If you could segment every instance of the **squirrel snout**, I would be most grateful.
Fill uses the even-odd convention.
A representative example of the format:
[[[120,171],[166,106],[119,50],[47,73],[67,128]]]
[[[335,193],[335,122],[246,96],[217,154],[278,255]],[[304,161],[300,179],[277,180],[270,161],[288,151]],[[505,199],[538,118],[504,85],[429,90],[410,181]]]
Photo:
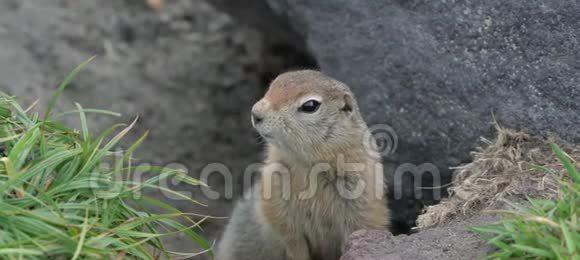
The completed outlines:
[[[269,103],[263,99],[259,101],[252,107],[251,113],[251,117],[253,125],[255,126],[259,124],[264,121],[265,116],[267,108]]]
[[[258,113],[254,111],[252,111],[251,115],[252,123],[255,125],[260,124],[263,120],[263,116]]]

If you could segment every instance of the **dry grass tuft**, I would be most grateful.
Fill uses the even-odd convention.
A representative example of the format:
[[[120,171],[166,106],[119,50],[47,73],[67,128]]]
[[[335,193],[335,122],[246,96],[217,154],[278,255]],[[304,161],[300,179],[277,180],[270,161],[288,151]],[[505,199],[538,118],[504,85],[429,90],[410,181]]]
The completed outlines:
[[[519,202],[527,197],[541,199],[554,199],[558,197],[560,185],[558,181],[563,172],[563,166],[552,153],[549,143],[553,142],[530,136],[524,133],[497,127],[498,136],[494,142],[483,138],[484,147],[472,153],[474,159],[471,163],[455,168],[453,186],[449,189],[451,196],[438,204],[427,208],[426,212],[419,217],[417,222],[420,229],[445,223],[452,219],[469,217],[482,210],[500,209],[511,202]],[[574,163],[580,162],[580,150],[578,146],[570,146],[560,145],[567,151]]]

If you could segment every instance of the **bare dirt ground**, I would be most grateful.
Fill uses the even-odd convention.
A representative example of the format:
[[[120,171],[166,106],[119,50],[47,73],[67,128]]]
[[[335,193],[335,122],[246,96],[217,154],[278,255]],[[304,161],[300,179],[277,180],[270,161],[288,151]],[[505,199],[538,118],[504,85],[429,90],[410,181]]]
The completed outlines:
[[[484,243],[479,236],[470,231],[470,228],[474,226],[485,225],[498,220],[498,218],[490,215],[484,215],[482,216],[477,216],[464,220],[451,222],[445,225],[425,230],[419,233],[408,235],[401,235],[393,237],[390,233],[375,231],[363,231],[355,232],[351,237],[351,241],[345,246],[346,252],[340,260],[352,260],[373,259],[396,260],[407,259],[411,260],[434,259],[452,259],[456,260],[465,259],[481,259],[494,249]]]
[[[87,108],[100,108],[123,113],[122,119],[90,115],[92,126],[99,129],[121,122],[130,122],[136,115],[140,117],[136,129],[129,138],[133,140],[149,129],[151,134],[140,150],[139,158],[144,162],[160,165],[176,164],[187,168],[193,177],[208,163],[216,162],[225,163],[234,173],[260,158],[259,145],[249,123],[249,110],[262,91],[262,49],[260,35],[247,27],[236,24],[226,15],[216,10],[204,1],[179,0],[168,1],[159,13],[149,8],[144,0],[110,1],[80,0],[0,0],[0,90],[17,96],[28,105],[39,98],[42,107],[56,86],[72,68],[93,55],[99,55],[79,76],[65,92],[60,103],[61,110],[71,110],[75,101]],[[209,207],[197,207],[186,201],[168,200],[181,210],[216,216],[228,216],[232,200],[224,199],[209,201],[197,191],[190,188],[177,186],[178,190],[190,193],[192,197],[206,203]],[[224,221],[210,221],[204,226],[205,234],[210,240],[215,239]],[[192,251],[192,244],[178,237],[172,240],[174,249]],[[220,191],[223,180],[217,179],[208,183]],[[68,121],[74,123],[78,120],[71,116]]]

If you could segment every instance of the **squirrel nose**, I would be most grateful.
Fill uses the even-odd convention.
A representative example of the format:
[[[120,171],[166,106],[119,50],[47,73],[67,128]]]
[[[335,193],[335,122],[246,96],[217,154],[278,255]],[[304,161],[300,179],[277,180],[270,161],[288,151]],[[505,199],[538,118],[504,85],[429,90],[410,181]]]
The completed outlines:
[[[251,110],[251,114],[252,124],[255,126],[263,122],[266,116],[269,104],[269,102],[263,99],[254,104],[254,105]]]
[[[254,111],[252,111],[252,119],[253,123],[257,125],[258,124],[262,122],[263,121],[263,117],[264,116],[260,115]]]

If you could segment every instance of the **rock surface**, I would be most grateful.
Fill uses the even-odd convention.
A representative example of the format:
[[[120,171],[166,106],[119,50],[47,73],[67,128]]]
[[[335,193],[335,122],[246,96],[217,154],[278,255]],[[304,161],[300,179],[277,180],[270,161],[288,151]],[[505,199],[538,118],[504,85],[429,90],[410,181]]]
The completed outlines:
[[[404,163],[420,164],[431,163],[437,166],[444,184],[450,179],[448,168],[469,160],[469,154],[478,144],[479,137],[491,134],[494,117],[503,126],[524,130],[532,134],[554,133],[571,142],[580,142],[580,102],[580,43],[576,40],[580,35],[580,5],[574,1],[501,1],[412,0],[360,1],[342,0],[312,1],[266,0],[306,41],[307,46],[323,71],[351,85],[358,98],[363,113],[370,125],[387,124],[393,127],[399,142],[395,153],[385,158],[389,172]],[[393,184],[405,192],[405,199],[412,195],[412,178]],[[414,199],[394,200],[394,205],[400,209],[413,209]],[[427,203],[433,199],[431,190],[425,190],[423,198]],[[398,221],[409,221],[408,214],[402,214]],[[429,186],[430,178],[425,178],[422,186]]]
[[[451,223],[445,226],[428,229],[416,234],[394,236],[387,232],[372,230],[366,230],[358,231],[352,234],[344,249],[344,254],[340,260],[394,260],[405,259],[412,260],[435,259],[481,259],[493,249],[485,244],[479,237],[468,230],[469,227],[486,224],[498,220],[494,217],[486,216],[472,218],[465,221]]]

